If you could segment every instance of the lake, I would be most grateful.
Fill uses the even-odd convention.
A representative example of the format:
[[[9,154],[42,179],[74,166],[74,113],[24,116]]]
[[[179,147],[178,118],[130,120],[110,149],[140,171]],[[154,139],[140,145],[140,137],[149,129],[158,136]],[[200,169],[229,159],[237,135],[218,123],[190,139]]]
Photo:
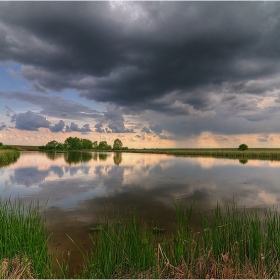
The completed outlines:
[[[150,224],[154,224],[158,221],[157,225],[167,230],[172,227],[174,216],[174,201],[180,201],[187,210],[194,201],[196,214],[199,210],[203,212],[211,212],[217,202],[223,203],[234,200],[239,207],[254,208],[263,208],[269,206],[279,206],[280,198],[279,174],[280,166],[280,161],[221,159],[212,158],[178,157],[165,155],[128,153],[58,153],[22,152],[20,158],[14,163],[0,169],[0,184],[1,198],[20,198],[27,202],[38,200],[47,222],[48,234],[52,233],[50,248],[56,250],[58,258],[63,251],[71,250],[71,264],[79,264],[81,258],[76,247],[72,243],[66,235],[67,233],[76,243],[87,247],[89,241],[89,229],[97,224],[97,214],[101,220],[105,209],[109,212],[116,209],[124,216],[127,209],[136,207],[138,212]]]

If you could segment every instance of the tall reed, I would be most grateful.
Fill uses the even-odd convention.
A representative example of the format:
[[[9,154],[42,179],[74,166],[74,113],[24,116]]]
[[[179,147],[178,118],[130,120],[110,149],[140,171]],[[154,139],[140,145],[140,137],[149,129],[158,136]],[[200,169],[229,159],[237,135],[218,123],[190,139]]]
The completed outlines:
[[[148,225],[140,218],[135,210],[127,210],[125,217],[121,218],[117,211],[112,217],[108,215],[91,228],[91,248],[80,247],[84,264],[82,271],[72,277],[79,278],[145,278],[276,278],[280,277],[280,217],[277,208],[266,209],[263,213],[257,210],[251,211],[247,209],[237,207],[235,203],[226,203],[223,207],[218,203],[209,216],[198,211],[192,204],[187,212],[180,203],[175,203],[174,229],[167,231],[158,226]],[[19,199],[15,201],[0,199],[0,278],[69,278],[69,262],[58,262],[59,270],[57,274],[52,272],[53,257],[48,250],[48,239],[46,235],[45,221],[41,217],[38,203],[33,203],[26,205]],[[199,223],[196,227],[192,226],[194,217],[194,210],[199,212]]]
[[[0,166],[6,165],[16,161],[19,157],[20,156],[20,152],[16,150],[6,150],[0,149]]]
[[[200,213],[200,223],[199,228],[192,228],[191,223],[194,208],[192,204],[189,211],[184,210],[180,203],[175,203],[175,210],[176,214],[173,230],[168,232],[155,231],[137,218],[135,212],[129,214],[129,219],[125,221],[116,220],[112,222],[107,218],[97,227],[93,228],[92,238],[92,249],[88,254],[80,247],[85,261],[83,273],[78,277],[87,278],[279,278],[280,264],[280,239],[279,235],[280,225],[280,220],[277,209],[265,210],[265,217],[261,219],[258,211],[249,211],[244,208],[238,208],[235,203],[231,204],[227,203],[223,208],[218,203],[210,216]]]
[[[17,267],[18,271],[21,271],[22,278],[50,278],[52,274],[52,258],[48,251],[48,240],[46,234],[45,222],[42,219],[39,210],[39,205],[34,203],[25,206],[21,199],[12,202],[10,199],[4,200],[0,199],[0,253],[2,276],[3,278],[3,273],[10,279],[12,274],[17,278],[21,278],[19,275],[14,275],[15,271],[14,262],[18,259],[18,264],[21,268]]]

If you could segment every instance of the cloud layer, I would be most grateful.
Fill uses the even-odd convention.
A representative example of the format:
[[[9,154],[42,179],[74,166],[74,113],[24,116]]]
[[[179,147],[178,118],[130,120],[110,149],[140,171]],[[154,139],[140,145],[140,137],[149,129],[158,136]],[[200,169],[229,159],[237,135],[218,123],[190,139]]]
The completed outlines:
[[[49,128],[54,132],[65,130],[86,133],[92,131],[87,124],[78,129],[76,124],[66,125],[62,119],[73,119],[82,120],[88,117],[94,120],[95,131],[102,133],[153,133],[163,138],[170,138],[182,139],[187,136],[198,135],[206,131],[218,134],[234,134],[257,133],[261,135],[257,141],[263,142],[270,141],[269,133],[279,133],[279,96],[280,80],[279,57],[280,3],[274,2],[186,2],[0,2],[0,44],[2,48],[0,55],[0,62],[12,61],[21,65],[20,71],[13,74],[24,78],[30,82],[30,92],[0,92],[0,98],[21,100],[41,107],[40,116],[35,120],[35,115],[29,112],[15,122],[17,128],[35,130],[40,126]],[[49,95],[50,92],[62,92],[69,89],[78,92],[80,97],[107,104],[106,111],[102,112],[80,104]],[[44,116],[51,116],[61,119],[56,125],[50,125]],[[137,119],[137,125],[127,121],[129,117]],[[219,141],[227,141],[222,137]],[[12,111],[6,113],[11,115]]]

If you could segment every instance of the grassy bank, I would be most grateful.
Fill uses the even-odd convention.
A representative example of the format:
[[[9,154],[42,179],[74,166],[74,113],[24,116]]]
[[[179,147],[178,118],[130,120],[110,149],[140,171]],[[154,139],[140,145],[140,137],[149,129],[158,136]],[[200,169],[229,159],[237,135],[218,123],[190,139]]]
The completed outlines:
[[[244,151],[240,151],[236,148],[225,148],[193,149],[183,149],[185,148],[177,149],[162,149],[156,148],[158,149],[129,149],[123,150],[117,151],[119,150],[103,150],[93,149],[79,150],[85,152],[111,152],[134,153],[164,154],[178,156],[208,157],[223,158],[246,159],[257,159],[280,160],[280,148],[250,148]],[[33,151],[38,151],[40,147],[34,146],[15,146],[18,150]]]
[[[243,159],[241,158],[250,159],[263,159],[276,160],[280,160],[280,149],[272,149],[266,148],[268,149],[258,148],[251,148],[245,151],[240,151],[237,149],[224,148],[226,149],[132,149],[122,152],[139,153],[161,154],[165,154],[177,156],[184,156],[205,157],[226,158]]]
[[[13,148],[20,151],[39,151],[39,146],[35,146],[19,145],[12,145],[14,146],[10,146]]]
[[[91,228],[90,233],[92,244],[91,248],[80,248],[83,258],[83,269],[70,277],[82,278],[191,278],[279,278],[280,274],[280,218],[276,209],[269,209],[265,211],[264,218],[260,219],[257,211],[247,211],[228,204],[223,207],[217,205],[210,215],[200,214],[200,226],[195,229],[191,227],[192,215],[192,208],[188,212],[183,209],[180,204],[175,204],[176,212],[174,219],[174,227],[172,231],[167,232],[157,224],[149,226],[134,211],[128,211],[127,216],[122,218],[117,214],[106,218]],[[14,204],[9,201],[0,201],[0,208],[1,221],[0,226],[1,233],[0,259],[2,278],[69,278],[67,263],[60,262],[60,270],[58,274],[52,274],[52,257],[48,251],[47,240],[45,233],[45,222],[40,217],[37,205],[33,204],[26,207],[19,203]]]
[[[16,150],[8,149],[0,149],[0,166],[6,165],[16,161],[19,157],[20,156],[20,152]]]
[[[48,245],[46,233],[45,224],[39,213],[38,205],[32,203],[26,207],[21,201],[13,202],[9,200],[0,200],[0,268],[1,278],[16,279],[20,278],[24,279],[39,278],[50,278],[52,275],[52,259],[48,251]]]

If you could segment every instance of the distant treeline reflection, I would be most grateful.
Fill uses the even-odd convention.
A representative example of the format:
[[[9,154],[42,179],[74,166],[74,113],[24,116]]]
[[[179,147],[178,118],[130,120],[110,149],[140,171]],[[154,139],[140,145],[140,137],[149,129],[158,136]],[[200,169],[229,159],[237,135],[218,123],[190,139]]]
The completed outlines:
[[[49,159],[54,160],[58,159],[63,157],[65,161],[69,164],[86,163],[92,161],[90,160],[99,161],[105,161],[112,156],[108,153],[97,153],[99,152],[93,153],[73,152],[46,152],[46,155]],[[113,158],[114,164],[119,166],[122,161],[122,153],[120,152],[115,152]]]

